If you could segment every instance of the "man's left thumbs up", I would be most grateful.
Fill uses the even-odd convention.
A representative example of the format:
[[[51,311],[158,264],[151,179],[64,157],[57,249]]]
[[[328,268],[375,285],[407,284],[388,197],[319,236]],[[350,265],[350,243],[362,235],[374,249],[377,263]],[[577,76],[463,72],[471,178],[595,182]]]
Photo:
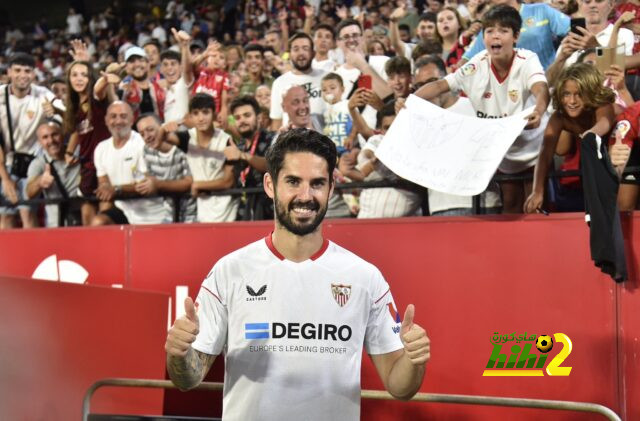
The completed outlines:
[[[414,322],[415,308],[413,304],[409,304],[406,309],[400,331],[400,337],[404,345],[405,353],[412,363],[416,365],[425,364],[430,358],[430,340],[423,328]]]

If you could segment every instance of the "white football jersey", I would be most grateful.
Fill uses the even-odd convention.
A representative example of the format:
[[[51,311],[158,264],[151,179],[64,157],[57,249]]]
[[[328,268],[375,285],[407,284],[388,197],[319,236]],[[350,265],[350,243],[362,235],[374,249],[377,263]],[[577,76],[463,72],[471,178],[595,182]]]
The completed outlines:
[[[537,82],[546,82],[544,71],[536,54],[528,50],[520,49],[515,49],[515,53],[509,73],[504,79],[499,79],[494,70],[487,51],[476,55],[466,64],[452,74],[447,75],[445,79],[448,83],[451,90],[464,92],[471,102],[478,118],[502,118],[522,111],[526,102],[530,95],[530,89]]]
[[[451,90],[464,92],[471,102],[478,118],[502,118],[518,113],[531,105],[535,105],[535,99],[530,91],[534,84],[540,82],[547,82],[543,68],[536,54],[526,49],[515,49],[514,57],[508,74],[504,79],[500,79],[496,74],[487,51],[478,54],[454,73],[445,77]],[[526,170],[535,164],[548,115],[542,115],[540,127],[536,129],[526,130],[518,137],[508,151],[500,165],[499,170],[506,173],[515,173]]]
[[[204,281],[197,298],[200,331],[192,347],[201,352],[216,355],[225,352],[225,370],[223,409],[223,420],[359,420],[361,360],[363,344],[369,354],[384,354],[403,348],[399,335],[400,319],[387,284],[377,268],[343,248],[327,240],[319,252],[306,261],[297,263],[287,260],[274,248],[270,235],[220,259]]]

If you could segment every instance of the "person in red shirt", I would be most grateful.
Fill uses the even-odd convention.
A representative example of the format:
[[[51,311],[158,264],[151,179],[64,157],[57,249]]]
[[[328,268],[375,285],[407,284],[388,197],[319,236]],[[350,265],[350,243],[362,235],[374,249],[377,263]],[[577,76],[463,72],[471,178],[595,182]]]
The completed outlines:
[[[229,73],[225,71],[226,62],[224,54],[219,43],[211,43],[200,57],[196,57],[196,65],[200,63],[199,74],[193,88],[193,94],[200,93],[206,93],[210,95],[214,98],[216,106],[216,113],[218,117],[218,122],[222,124],[228,117],[228,92],[230,88]]]

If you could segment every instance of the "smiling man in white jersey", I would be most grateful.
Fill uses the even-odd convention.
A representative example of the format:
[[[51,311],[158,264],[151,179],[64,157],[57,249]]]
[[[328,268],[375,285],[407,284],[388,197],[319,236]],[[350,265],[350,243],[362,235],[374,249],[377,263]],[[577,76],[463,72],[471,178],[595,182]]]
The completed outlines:
[[[189,297],[185,301],[186,316],[176,320],[168,335],[166,345],[168,370],[174,383],[182,390],[193,388],[202,381],[217,355],[225,353],[225,382],[223,404],[223,420],[325,420],[329,419],[358,420],[360,415],[360,376],[363,345],[370,356],[387,390],[398,399],[409,399],[417,392],[423,380],[425,365],[430,356],[430,342],[424,329],[413,322],[414,306],[408,305],[402,325],[388,285],[377,268],[323,237],[321,225],[334,184],[332,176],[337,156],[335,145],[328,137],[308,129],[294,129],[283,134],[267,153],[268,172],[264,176],[265,192],[275,201],[275,230],[268,236],[220,259],[204,281],[195,305]]]

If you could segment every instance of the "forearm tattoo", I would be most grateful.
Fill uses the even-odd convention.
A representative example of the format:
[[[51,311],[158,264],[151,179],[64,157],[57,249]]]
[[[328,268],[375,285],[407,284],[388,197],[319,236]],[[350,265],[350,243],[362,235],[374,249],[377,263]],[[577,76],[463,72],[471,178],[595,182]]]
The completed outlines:
[[[213,363],[215,356],[200,352],[190,348],[185,357],[179,357],[169,356],[167,362],[167,368],[171,379],[176,386],[182,390],[188,390],[198,385],[203,379]]]

